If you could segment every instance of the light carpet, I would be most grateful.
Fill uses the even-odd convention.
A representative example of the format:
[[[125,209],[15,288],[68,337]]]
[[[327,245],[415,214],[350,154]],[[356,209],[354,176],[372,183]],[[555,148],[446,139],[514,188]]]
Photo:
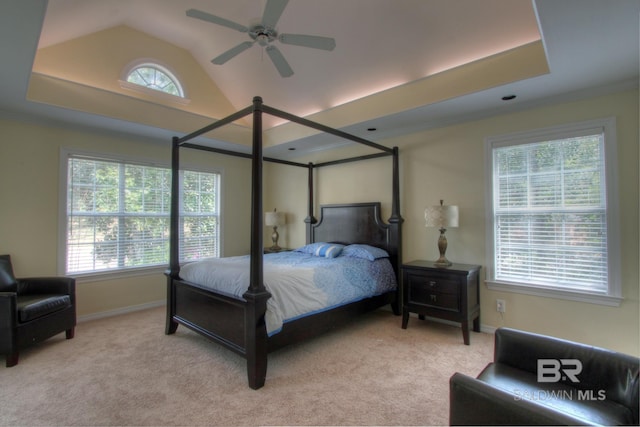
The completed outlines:
[[[460,328],[410,317],[408,330],[400,329],[401,318],[384,309],[372,312],[335,331],[302,343],[283,348],[269,356],[266,386],[256,391],[247,386],[245,359],[180,326],[175,335],[164,335],[165,309],[158,308],[78,324],[74,340],[66,340],[62,334],[21,352],[18,366],[7,368],[0,366],[0,424],[37,426],[116,425],[181,425],[444,425],[448,424],[449,378],[456,371],[476,376],[493,357],[493,334],[471,333],[471,346],[464,346]]]

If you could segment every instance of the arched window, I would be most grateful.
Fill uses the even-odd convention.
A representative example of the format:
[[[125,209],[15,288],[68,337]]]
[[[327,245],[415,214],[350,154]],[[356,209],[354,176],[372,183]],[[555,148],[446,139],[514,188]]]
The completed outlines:
[[[179,97],[184,97],[184,93],[177,78],[167,69],[157,64],[149,63],[144,63],[136,66],[129,72],[126,78],[127,82],[131,83]]]

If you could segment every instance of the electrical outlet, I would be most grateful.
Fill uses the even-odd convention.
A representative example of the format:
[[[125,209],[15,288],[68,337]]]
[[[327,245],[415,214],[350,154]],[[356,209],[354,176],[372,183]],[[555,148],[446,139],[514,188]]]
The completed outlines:
[[[505,300],[499,299],[497,299],[496,302],[496,310],[501,313],[505,313],[506,311],[506,304]]]

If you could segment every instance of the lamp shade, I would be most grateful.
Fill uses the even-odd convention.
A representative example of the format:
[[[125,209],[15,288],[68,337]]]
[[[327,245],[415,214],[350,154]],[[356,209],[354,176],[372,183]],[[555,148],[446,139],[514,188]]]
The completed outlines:
[[[459,217],[458,206],[446,206],[442,205],[427,207],[424,214],[425,218],[425,227],[450,228],[458,227]]]
[[[274,211],[272,212],[266,212],[265,215],[265,225],[270,226],[281,226],[285,224],[286,222],[285,212],[278,212]]]

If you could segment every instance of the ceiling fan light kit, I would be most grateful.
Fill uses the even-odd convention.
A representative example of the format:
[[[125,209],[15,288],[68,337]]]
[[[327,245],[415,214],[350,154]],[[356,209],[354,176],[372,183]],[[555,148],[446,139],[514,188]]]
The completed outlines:
[[[190,9],[185,12],[187,16],[239,31],[248,33],[252,41],[246,41],[226,51],[214,58],[211,62],[217,65],[221,65],[258,43],[263,48],[282,77],[288,77],[294,74],[292,69],[278,48],[273,44],[277,39],[280,43],[329,51],[333,50],[336,45],[334,38],[302,34],[278,34],[275,27],[289,0],[267,0],[261,23],[251,27],[247,27],[232,21],[195,9]]]

